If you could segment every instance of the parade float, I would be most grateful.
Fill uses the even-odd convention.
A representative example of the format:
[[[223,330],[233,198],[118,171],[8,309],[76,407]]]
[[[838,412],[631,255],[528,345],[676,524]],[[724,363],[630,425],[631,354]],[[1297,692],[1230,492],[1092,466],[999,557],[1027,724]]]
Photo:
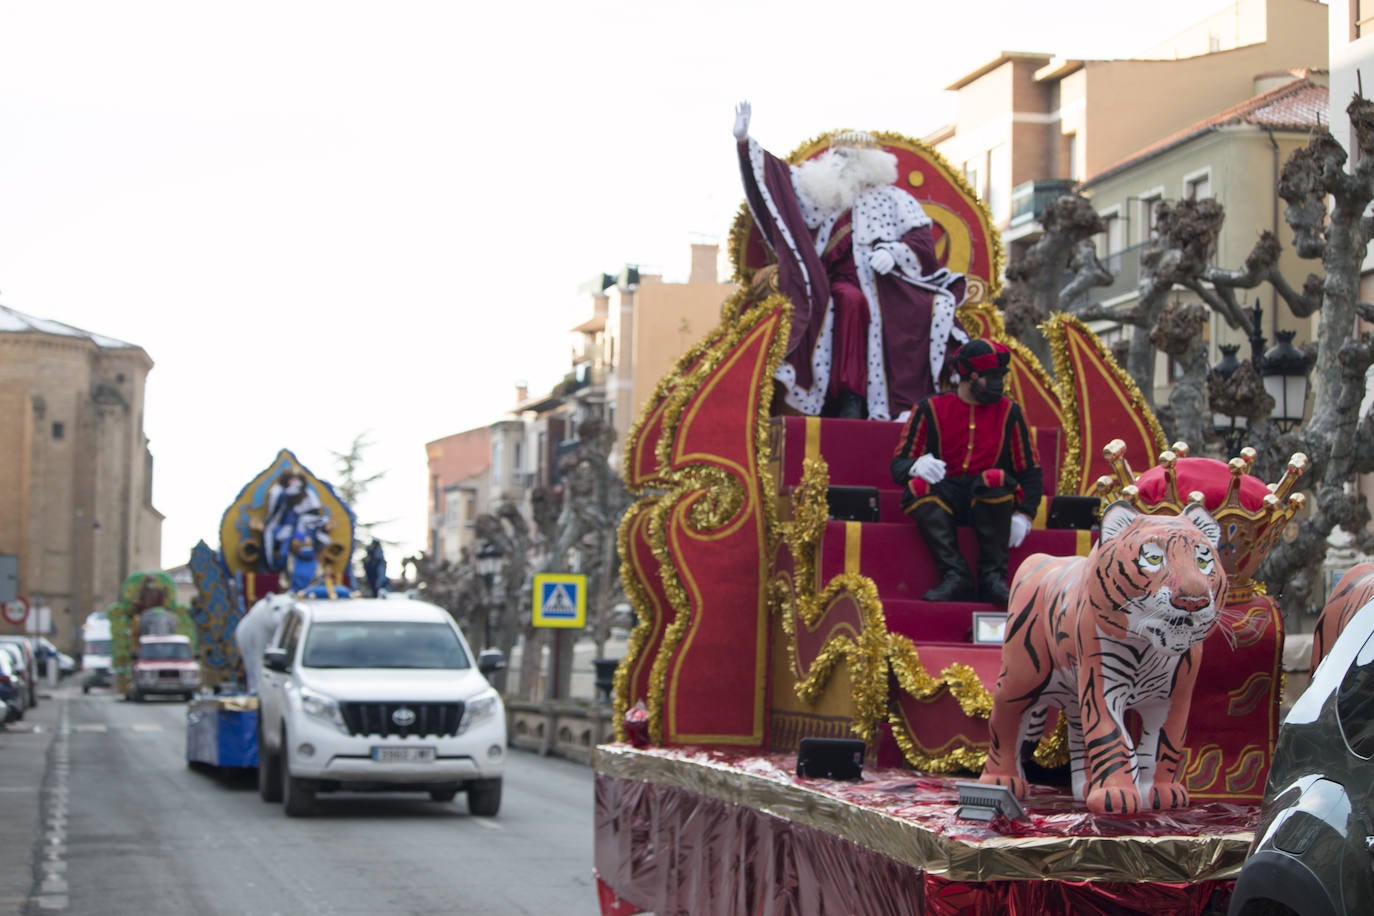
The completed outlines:
[[[257,698],[253,689],[253,670],[261,659],[243,657],[239,630],[246,617],[272,595],[289,594],[342,597],[352,593],[351,569],[355,522],[353,513],[328,483],[317,477],[286,448],[239,492],[222,516],[218,551],[201,541],[193,548],[190,565],[197,593],[190,612],[200,643],[205,682],[210,691],[188,705],[187,763],[221,767],[256,767]]]
[[[780,290],[773,257],[746,206],[730,236],[738,290],[723,306],[721,322],[662,379],[627,438],[622,468],[636,499],[618,530],[624,583],[638,620],[615,678],[616,741],[596,748],[595,865],[602,913],[737,913],[1204,912],[1224,905],[1249,845],[1274,746],[1281,696],[1282,616],[1253,573],[1302,501],[1292,490],[1304,464],[1297,455],[1283,480],[1271,485],[1248,473],[1252,452],[1226,464],[1169,443],[1137,388],[1087,326],[1058,314],[1042,328],[1054,358],[1052,376],[1005,328],[993,303],[1003,266],[1003,250],[987,211],[961,176],[921,142],[890,134],[875,135],[898,162],[898,183],[933,216],[938,255],[968,282],[957,316],[968,333],[1002,343],[1012,352],[1006,387],[1034,428],[1046,496],[1030,533],[1009,555],[1015,603],[1017,569],[1031,555],[1092,560],[1101,532],[1096,518],[1081,519],[1084,496],[1164,520],[1203,508],[1215,523],[1207,551],[1225,570],[1217,615],[1196,652],[1182,748],[1143,741],[1139,750],[1167,762],[1176,802],[1127,814],[1093,813],[1075,793],[1069,758],[1082,751],[1078,723],[1050,710],[1010,749],[1029,779],[1016,793],[980,793],[1009,611],[989,604],[920,600],[939,579],[888,469],[903,423],[800,414],[778,399],[775,380],[792,340],[796,305]],[[816,747],[850,756],[850,779],[800,777]],[[1143,707],[1115,724],[1128,743],[1154,724],[1156,710]],[[800,164],[828,149],[826,136],[800,146],[788,160]],[[973,532],[959,529],[959,549],[972,560]],[[1055,505],[1061,499],[1081,517],[1065,524]]]
[[[105,616],[109,633],[113,691],[121,696],[133,696],[133,679],[140,639],[145,636],[179,635],[188,638],[194,649],[196,632],[189,609],[177,601],[174,583],[169,575],[161,571],[145,571],[130,574],[123,583],[118,600],[106,609]]]

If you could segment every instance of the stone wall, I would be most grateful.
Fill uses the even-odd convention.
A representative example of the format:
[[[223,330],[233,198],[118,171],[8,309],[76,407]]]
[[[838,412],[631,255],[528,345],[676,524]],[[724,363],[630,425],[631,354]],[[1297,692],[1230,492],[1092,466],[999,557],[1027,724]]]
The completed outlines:
[[[545,756],[555,756],[590,765],[596,745],[614,740],[611,706],[578,700],[536,702],[508,700],[506,704],[509,745]]]

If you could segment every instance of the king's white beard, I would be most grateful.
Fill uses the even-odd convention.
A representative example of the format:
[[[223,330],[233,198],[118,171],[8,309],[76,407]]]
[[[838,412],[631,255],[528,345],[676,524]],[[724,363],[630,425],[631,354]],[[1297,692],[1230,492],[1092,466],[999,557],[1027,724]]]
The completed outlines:
[[[849,210],[862,192],[870,189],[895,183],[897,176],[897,161],[895,155],[882,150],[870,149],[845,149],[830,151],[797,167],[797,184],[799,191],[824,213]]]

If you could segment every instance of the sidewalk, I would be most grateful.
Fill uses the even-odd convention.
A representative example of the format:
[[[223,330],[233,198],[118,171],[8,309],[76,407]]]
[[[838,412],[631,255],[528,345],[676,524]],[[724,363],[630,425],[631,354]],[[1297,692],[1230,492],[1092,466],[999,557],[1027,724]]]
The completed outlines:
[[[26,711],[23,719],[0,728],[0,820],[6,827],[0,834],[0,916],[19,916],[32,908],[58,910],[65,907],[65,821],[66,817],[65,760],[61,761],[61,786],[53,782],[58,773],[57,760],[51,768],[49,758],[60,730],[66,692],[80,689],[77,681],[70,677],[55,687],[40,684],[38,705]],[[47,896],[30,897],[37,885]]]

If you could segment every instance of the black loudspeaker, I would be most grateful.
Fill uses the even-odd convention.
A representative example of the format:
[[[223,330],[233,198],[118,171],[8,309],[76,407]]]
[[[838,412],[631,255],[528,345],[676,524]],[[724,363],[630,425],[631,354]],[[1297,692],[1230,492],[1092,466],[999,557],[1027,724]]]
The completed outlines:
[[[865,743],[860,739],[805,738],[800,741],[797,762],[797,775],[802,777],[841,780],[860,780],[865,752]]]
[[[829,517],[836,520],[867,522],[877,522],[879,518],[879,497],[877,488],[864,486],[829,486],[827,496]]]
[[[1089,530],[1097,525],[1100,506],[1100,498],[1091,496],[1055,495],[1051,499],[1045,525],[1049,529],[1068,529]]]

